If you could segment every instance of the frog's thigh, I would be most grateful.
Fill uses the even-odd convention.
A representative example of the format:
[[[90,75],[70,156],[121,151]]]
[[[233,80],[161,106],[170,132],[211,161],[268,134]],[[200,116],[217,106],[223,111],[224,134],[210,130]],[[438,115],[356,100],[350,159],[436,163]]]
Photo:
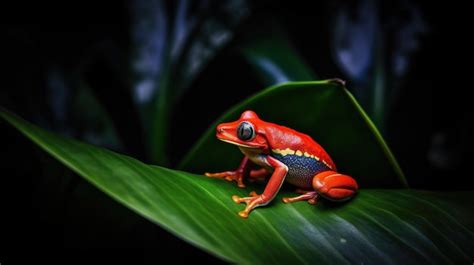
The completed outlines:
[[[332,171],[326,171],[316,175],[313,179],[313,188],[321,195],[326,198],[337,201],[344,200],[351,198],[356,192],[358,188],[356,181],[352,177]]]

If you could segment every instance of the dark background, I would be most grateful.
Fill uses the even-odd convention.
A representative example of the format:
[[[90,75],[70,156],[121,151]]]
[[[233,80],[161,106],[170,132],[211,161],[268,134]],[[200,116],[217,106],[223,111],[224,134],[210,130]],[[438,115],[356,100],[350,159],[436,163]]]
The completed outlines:
[[[2,135],[1,148],[2,181],[1,185],[2,225],[0,239],[6,247],[1,246],[0,263],[22,259],[30,253],[38,260],[62,262],[61,254],[65,254],[79,263],[101,260],[133,261],[133,263],[158,263],[165,258],[180,261],[191,259],[219,263],[220,261],[184,242],[120,205],[54,160],[4,122],[0,122]],[[49,88],[48,77],[52,68],[72,76],[79,63],[86,63],[85,81],[90,84],[98,98],[105,100],[107,110],[117,114],[126,122],[118,125],[124,132],[124,136],[133,135],[136,122],[127,90],[129,85],[119,73],[128,64],[132,49],[129,2],[81,2],[40,3],[21,3],[1,9],[2,48],[0,54],[3,71],[0,97],[2,106],[41,126],[72,137],[77,136],[67,128],[77,127],[77,119],[64,119],[59,122],[50,101],[58,93]],[[397,92],[390,101],[384,135],[406,174],[412,188],[439,190],[459,190],[472,189],[469,159],[473,149],[473,106],[470,95],[470,47],[466,41],[470,31],[469,15],[465,15],[467,8],[449,3],[435,4],[409,1],[404,3],[418,8],[428,31],[418,38],[420,44],[410,56],[410,63]],[[176,163],[214,119],[232,105],[263,88],[248,62],[235,52],[236,41],[231,41],[208,64],[179,101],[180,108],[174,108],[170,140],[172,165]],[[335,10],[345,8],[352,11],[357,2],[319,1],[311,5],[289,1],[264,1],[257,4],[249,4],[251,15],[235,28],[235,40],[247,38],[257,26],[271,20],[276,20],[293,46],[316,74],[323,79],[337,77],[348,80],[348,89],[354,83],[335,61],[330,42]],[[140,137],[127,137],[127,149],[120,151],[147,161],[144,143]],[[381,19],[405,16],[399,1],[384,1],[379,7]],[[120,56],[101,56],[103,49],[119,50]],[[166,9],[176,8],[173,3],[166,3]],[[390,43],[390,34],[385,34],[386,42]],[[386,50],[397,49],[388,45]]]

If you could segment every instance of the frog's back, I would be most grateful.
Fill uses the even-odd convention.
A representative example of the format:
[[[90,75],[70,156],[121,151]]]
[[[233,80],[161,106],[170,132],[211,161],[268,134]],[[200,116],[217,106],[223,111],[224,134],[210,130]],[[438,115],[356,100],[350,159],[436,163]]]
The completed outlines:
[[[301,188],[311,188],[312,179],[318,173],[329,170],[336,170],[335,164],[323,148],[309,136],[286,127],[277,125],[269,126],[270,132],[266,133],[272,137],[267,137],[271,148],[271,155],[283,163],[288,167],[288,173],[286,179],[286,181]]]

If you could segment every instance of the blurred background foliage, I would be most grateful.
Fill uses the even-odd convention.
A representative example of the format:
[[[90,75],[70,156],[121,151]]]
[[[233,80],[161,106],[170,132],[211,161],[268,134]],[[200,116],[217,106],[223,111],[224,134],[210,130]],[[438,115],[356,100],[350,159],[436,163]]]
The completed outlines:
[[[222,112],[243,99],[269,85],[298,80],[342,78],[379,128],[398,159],[412,188],[448,190],[473,189],[465,174],[469,169],[468,159],[473,149],[473,111],[466,92],[462,66],[458,63],[469,49],[457,29],[461,28],[467,16],[446,17],[463,11],[461,6],[443,10],[444,4],[423,3],[419,1],[319,1],[309,4],[280,1],[141,1],[40,3],[4,9],[2,28],[4,48],[0,50],[3,65],[7,70],[0,93],[0,104],[47,129],[135,157],[146,162],[174,167],[206,129]],[[161,256],[176,248],[182,248],[184,255],[175,259],[194,257],[214,259],[184,243],[119,205],[40,151],[12,129],[2,124],[2,130],[9,141],[3,142],[2,164],[15,178],[32,180],[33,224],[31,233],[35,239],[31,244],[39,244],[42,238],[50,238],[51,246],[82,247],[145,247],[149,245],[162,245]],[[157,254],[144,249],[144,261],[153,262]],[[446,182],[454,175],[460,180]]]

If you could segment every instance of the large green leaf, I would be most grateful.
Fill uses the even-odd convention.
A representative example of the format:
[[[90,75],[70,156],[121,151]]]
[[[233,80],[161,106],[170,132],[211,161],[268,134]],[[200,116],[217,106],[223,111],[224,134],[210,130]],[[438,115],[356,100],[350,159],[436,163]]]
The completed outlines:
[[[243,207],[233,203],[230,198],[232,194],[244,195],[247,191],[239,189],[232,183],[179,171],[144,164],[135,159],[100,148],[54,135],[4,111],[0,111],[0,115],[38,145],[74,171],[88,180],[100,189],[131,209],[182,238],[226,260],[239,263],[272,264],[324,263],[328,264],[355,263],[359,264],[418,263],[460,263],[469,264],[474,260],[473,247],[474,220],[472,214],[474,207],[472,200],[473,192],[438,193],[408,190],[373,190],[363,189],[350,203],[338,204],[321,201],[316,207],[303,202],[288,205],[280,202],[281,194],[267,207],[257,209],[245,220],[235,214]]]
[[[218,141],[215,137],[215,127],[218,123],[236,120],[244,110],[251,109],[257,112],[262,119],[268,121],[287,126],[310,135],[324,147],[334,160],[339,170],[356,178],[361,187],[393,188],[406,186],[406,181],[400,168],[392,153],[375,127],[354,98],[337,80],[326,80],[324,81],[302,82],[294,82],[271,87],[249,98],[229,111],[217,120],[194,147],[181,163],[180,169],[197,173],[202,173],[206,171],[220,171],[232,169],[237,167],[242,156],[237,147]]]

